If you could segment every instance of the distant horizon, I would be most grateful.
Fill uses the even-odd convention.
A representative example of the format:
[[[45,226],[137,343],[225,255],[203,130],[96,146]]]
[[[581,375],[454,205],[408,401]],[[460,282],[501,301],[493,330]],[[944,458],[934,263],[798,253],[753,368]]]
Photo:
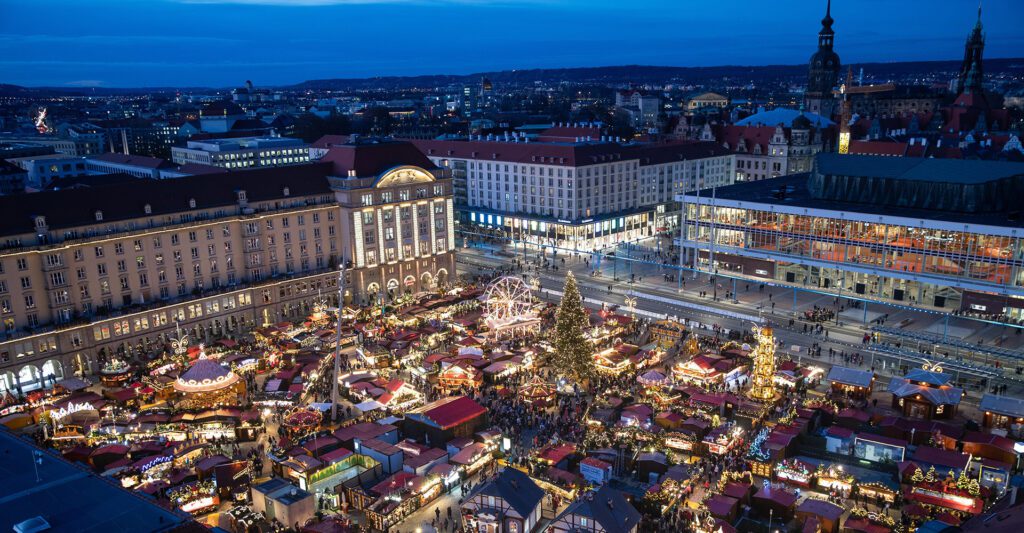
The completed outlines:
[[[780,0],[769,7],[756,0],[733,0],[725,10],[722,6],[667,0],[640,0],[626,8],[614,0],[229,0],[32,0],[0,0],[0,69],[7,83],[25,87],[69,87],[139,88],[158,87],[232,87],[249,79],[264,87],[286,86],[309,80],[434,75],[440,71],[460,75],[491,71],[594,67],[606,65],[764,66],[804,64],[815,50],[827,0]],[[887,0],[834,0],[831,12],[836,33],[835,47],[843,64],[958,59],[978,13],[976,0],[941,0],[894,2]],[[1024,3],[1017,0],[986,0],[982,17],[987,39],[985,58],[1015,58],[1024,50],[1024,34],[1016,21],[1024,20]]]
[[[350,80],[354,81],[380,79],[404,79],[434,77],[461,77],[509,72],[518,72],[538,70],[578,70],[632,67],[643,68],[671,68],[688,69],[800,67],[805,65],[798,63],[735,64],[681,65],[631,63],[585,66],[560,66],[509,68],[489,70],[478,70],[464,73],[448,72],[436,72],[416,74],[396,74],[341,77],[334,76],[310,78],[277,84],[262,85],[253,80],[254,88],[278,88],[289,87],[309,82],[332,80]],[[26,85],[8,82],[0,78],[0,85],[15,86],[33,90],[46,89],[72,90],[95,89],[139,90],[152,89],[232,89],[244,86],[247,77],[236,83],[224,85],[205,84],[132,86],[128,85]],[[867,65],[888,65],[904,63],[929,63],[960,62],[961,58],[944,59],[897,60],[883,61],[872,61],[842,64],[844,71],[848,67],[857,67]],[[986,61],[1008,61],[1017,60],[1024,61],[1024,53],[1018,56],[994,57],[985,57]]]

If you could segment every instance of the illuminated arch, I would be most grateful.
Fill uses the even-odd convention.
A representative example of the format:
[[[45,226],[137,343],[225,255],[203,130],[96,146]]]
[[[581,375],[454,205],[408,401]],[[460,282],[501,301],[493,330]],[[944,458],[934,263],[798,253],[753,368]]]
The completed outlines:
[[[382,188],[421,183],[430,183],[435,181],[433,175],[418,166],[406,165],[393,168],[383,173],[374,183],[374,188]]]
[[[421,288],[425,289],[429,289],[434,288],[434,280],[432,274],[429,272],[424,272],[421,276]]]

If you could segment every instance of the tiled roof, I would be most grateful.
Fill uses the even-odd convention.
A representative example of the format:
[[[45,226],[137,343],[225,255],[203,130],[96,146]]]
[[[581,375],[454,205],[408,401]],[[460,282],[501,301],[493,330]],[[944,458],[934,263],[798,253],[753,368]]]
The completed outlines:
[[[196,199],[197,210],[238,205],[237,191],[245,189],[249,203],[286,198],[282,192],[287,186],[290,198],[333,194],[326,178],[331,171],[331,165],[320,163],[309,164],[231,172],[213,175],[202,175],[163,180],[138,180],[82,189],[47,191],[25,195],[0,197],[0,235],[11,235],[35,233],[34,216],[44,216],[51,231],[97,224],[95,213],[102,210],[104,224],[116,221],[149,217],[155,218],[190,211],[189,200]],[[146,215],[144,209],[145,204],[150,204],[152,214]]]
[[[520,516],[529,517],[540,504],[545,493],[528,475],[516,469],[506,467],[493,481],[480,485],[472,495],[479,494],[501,498],[509,504]]]
[[[403,141],[360,141],[354,144],[333,145],[320,161],[333,164],[332,174],[336,176],[347,176],[350,170],[354,170],[358,178],[375,177],[394,167],[405,165],[412,165],[427,169],[433,169],[437,167],[412,143]]]
[[[575,515],[590,518],[599,525],[607,533],[628,533],[634,530],[639,524],[641,517],[640,513],[627,501],[621,492],[613,489],[606,485],[604,485],[594,493],[584,495],[571,504],[563,511],[562,516]]]

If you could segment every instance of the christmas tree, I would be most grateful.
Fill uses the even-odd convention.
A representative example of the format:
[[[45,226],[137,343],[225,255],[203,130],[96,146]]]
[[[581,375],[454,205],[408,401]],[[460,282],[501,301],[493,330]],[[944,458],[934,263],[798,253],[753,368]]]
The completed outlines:
[[[567,272],[564,290],[556,315],[553,344],[555,349],[554,358],[555,368],[579,380],[589,378],[594,372],[593,352],[591,344],[584,336],[585,329],[589,327],[589,314],[583,306],[582,299],[572,272]]]
[[[915,483],[919,483],[924,480],[924,477],[922,472],[920,468],[916,468],[912,476],[911,480]]]

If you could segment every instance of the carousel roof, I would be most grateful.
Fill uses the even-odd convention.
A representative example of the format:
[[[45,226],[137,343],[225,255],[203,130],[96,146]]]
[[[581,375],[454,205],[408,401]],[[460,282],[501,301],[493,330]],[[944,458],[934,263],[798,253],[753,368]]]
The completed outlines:
[[[175,390],[188,393],[207,392],[219,390],[235,384],[240,378],[235,373],[216,362],[205,357],[200,357],[189,369],[180,376],[174,384]]]

